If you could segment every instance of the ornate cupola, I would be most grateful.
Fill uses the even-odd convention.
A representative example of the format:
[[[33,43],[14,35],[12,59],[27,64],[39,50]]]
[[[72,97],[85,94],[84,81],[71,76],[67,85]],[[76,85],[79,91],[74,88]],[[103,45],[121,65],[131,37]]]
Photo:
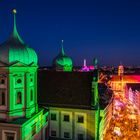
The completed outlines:
[[[0,61],[8,65],[10,65],[17,62],[20,62],[24,64],[29,65],[32,63],[34,63],[36,66],[38,60],[36,52],[26,44],[24,42],[20,36],[17,30],[16,21],[16,13],[17,13],[15,9],[13,10],[14,20],[13,30],[10,36],[7,41],[6,41],[0,45]]]
[[[0,45],[0,120],[10,121],[11,120],[16,118],[23,117],[29,118],[33,113],[38,112],[37,97],[37,87],[36,89],[37,83],[37,68],[38,68],[37,64],[37,60],[38,60],[36,52],[31,48],[26,45],[20,36],[17,30],[16,23],[16,11],[14,8],[13,12],[14,20],[14,24],[13,31],[9,39]]]
[[[59,55],[55,57],[53,61],[53,68],[57,71],[72,71],[73,66],[72,59],[66,55],[64,50],[63,43],[63,39],[61,45],[61,50],[59,54],[57,54]]]

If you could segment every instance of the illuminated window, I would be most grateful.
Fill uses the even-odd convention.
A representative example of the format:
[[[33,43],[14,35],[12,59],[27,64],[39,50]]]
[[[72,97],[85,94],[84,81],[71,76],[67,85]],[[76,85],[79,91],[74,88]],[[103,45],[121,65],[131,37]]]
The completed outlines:
[[[32,135],[33,137],[36,133],[36,123],[35,123],[31,126],[32,128]]]
[[[5,105],[5,92],[1,92],[0,95],[0,105]]]
[[[51,120],[56,120],[56,114],[55,113],[51,113]]]
[[[64,132],[64,138],[70,138],[70,133],[68,132]]]
[[[20,79],[18,79],[17,82],[19,84],[23,81]]]
[[[22,102],[21,92],[17,92],[17,104],[21,104]]]
[[[80,123],[84,123],[84,117],[82,116],[78,116],[78,118],[77,122]]]
[[[84,138],[83,134],[78,134],[78,140],[84,140]]]
[[[33,101],[33,90],[31,90],[30,93],[30,100]]]
[[[51,136],[56,137],[56,131],[55,130],[51,130]]]
[[[69,122],[69,115],[64,115],[64,121]]]

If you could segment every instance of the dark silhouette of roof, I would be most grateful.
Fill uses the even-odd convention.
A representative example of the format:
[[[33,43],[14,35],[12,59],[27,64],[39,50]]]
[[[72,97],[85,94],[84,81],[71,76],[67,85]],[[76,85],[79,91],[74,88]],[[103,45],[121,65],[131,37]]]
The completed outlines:
[[[88,72],[71,72],[51,71],[40,69],[38,71],[38,101],[39,105],[43,106],[58,107],[77,108],[82,109],[96,109],[96,107],[91,106],[91,102],[92,96],[91,91],[92,93],[92,86],[93,76],[95,76],[97,81],[97,75],[96,71]],[[99,96],[99,100],[101,109],[104,109],[108,104],[112,96],[112,91],[111,91],[103,84],[99,84],[98,86]]]
[[[39,70],[38,73],[38,103],[42,105],[52,106],[59,107],[81,108],[83,108],[87,109],[91,108],[91,95],[92,83],[94,72],[57,72],[53,71]]]

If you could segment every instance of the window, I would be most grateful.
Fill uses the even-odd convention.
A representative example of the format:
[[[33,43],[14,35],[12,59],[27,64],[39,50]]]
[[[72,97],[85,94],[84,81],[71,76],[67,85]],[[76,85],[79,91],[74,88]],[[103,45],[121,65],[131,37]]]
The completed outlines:
[[[84,117],[82,116],[78,116],[78,123],[84,123]]]
[[[3,84],[5,84],[5,80],[3,79],[1,79],[0,83]]]
[[[5,92],[1,92],[0,97],[0,105],[5,105]]]
[[[15,134],[13,133],[5,133],[6,135],[6,140],[14,140],[14,138]]]
[[[31,77],[30,81],[33,82],[33,79]]]
[[[68,132],[64,132],[64,138],[70,138],[70,133]]]
[[[83,134],[78,134],[78,140],[84,140],[84,138]]]
[[[55,130],[51,130],[51,136],[56,137],[56,131]]]
[[[56,114],[52,113],[51,114],[51,120],[56,120]]]
[[[64,121],[69,122],[69,115],[64,115]]]
[[[14,136],[7,136],[7,140],[14,140]]]
[[[23,81],[20,79],[18,79],[17,82],[19,84]]]
[[[33,101],[33,90],[31,90],[30,93],[30,100]]]
[[[17,104],[21,104],[22,102],[21,92],[18,92],[17,95]]]
[[[33,137],[36,133],[36,124],[35,122],[32,126],[32,135]]]

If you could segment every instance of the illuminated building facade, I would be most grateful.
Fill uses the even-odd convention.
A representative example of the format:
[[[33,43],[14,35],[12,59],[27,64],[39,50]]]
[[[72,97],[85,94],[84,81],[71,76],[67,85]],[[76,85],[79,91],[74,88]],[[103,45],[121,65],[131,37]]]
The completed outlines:
[[[107,93],[107,87],[103,84],[106,87],[101,87],[101,84],[98,85],[98,71],[97,69],[91,72],[71,72],[55,71],[51,71],[40,69],[38,73],[38,92],[40,93],[38,96],[38,102],[40,106],[44,106],[49,109],[50,118],[49,123],[49,133],[50,139],[62,139],[79,140],[84,139],[82,140],[102,139],[106,129],[109,125],[112,115],[112,93]]]
[[[98,84],[98,71],[88,72],[69,72],[40,70],[38,73],[39,80],[38,83],[38,90],[40,94],[38,97],[38,103],[42,106],[47,106],[50,112],[49,131],[49,135],[51,139],[54,138],[62,139],[81,140],[81,139],[86,140],[98,139],[99,129],[99,119],[100,111],[99,113]]]
[[[130,100],[136,107],[140,112],[140,83],[127,83],[126,86],[126,93],[125,91],[126,95],[126,99]]]
[[[98,87],[100,103],[100,116],[99,131],[99,139],[102,140],[105,134],[107,129],[108,129],[110,121],[112,117],[113,111],[113,92],[109,89],[108,89],[106,85],[102,83],[99,83]]]
[[[14,24],[13,31],[9,39],[0,45],[0,140],[23,140],[40,139],[44,140],[47,139],[48,123],[48,111],[42,108],[38,108],[37,99],[37,70],[38,66],[37,63],[38,59],[36,54],[34,50],[24,43],[24,42],[19,35],[16,26],[16,11],[14,8],[13,12],[14,16]]]

